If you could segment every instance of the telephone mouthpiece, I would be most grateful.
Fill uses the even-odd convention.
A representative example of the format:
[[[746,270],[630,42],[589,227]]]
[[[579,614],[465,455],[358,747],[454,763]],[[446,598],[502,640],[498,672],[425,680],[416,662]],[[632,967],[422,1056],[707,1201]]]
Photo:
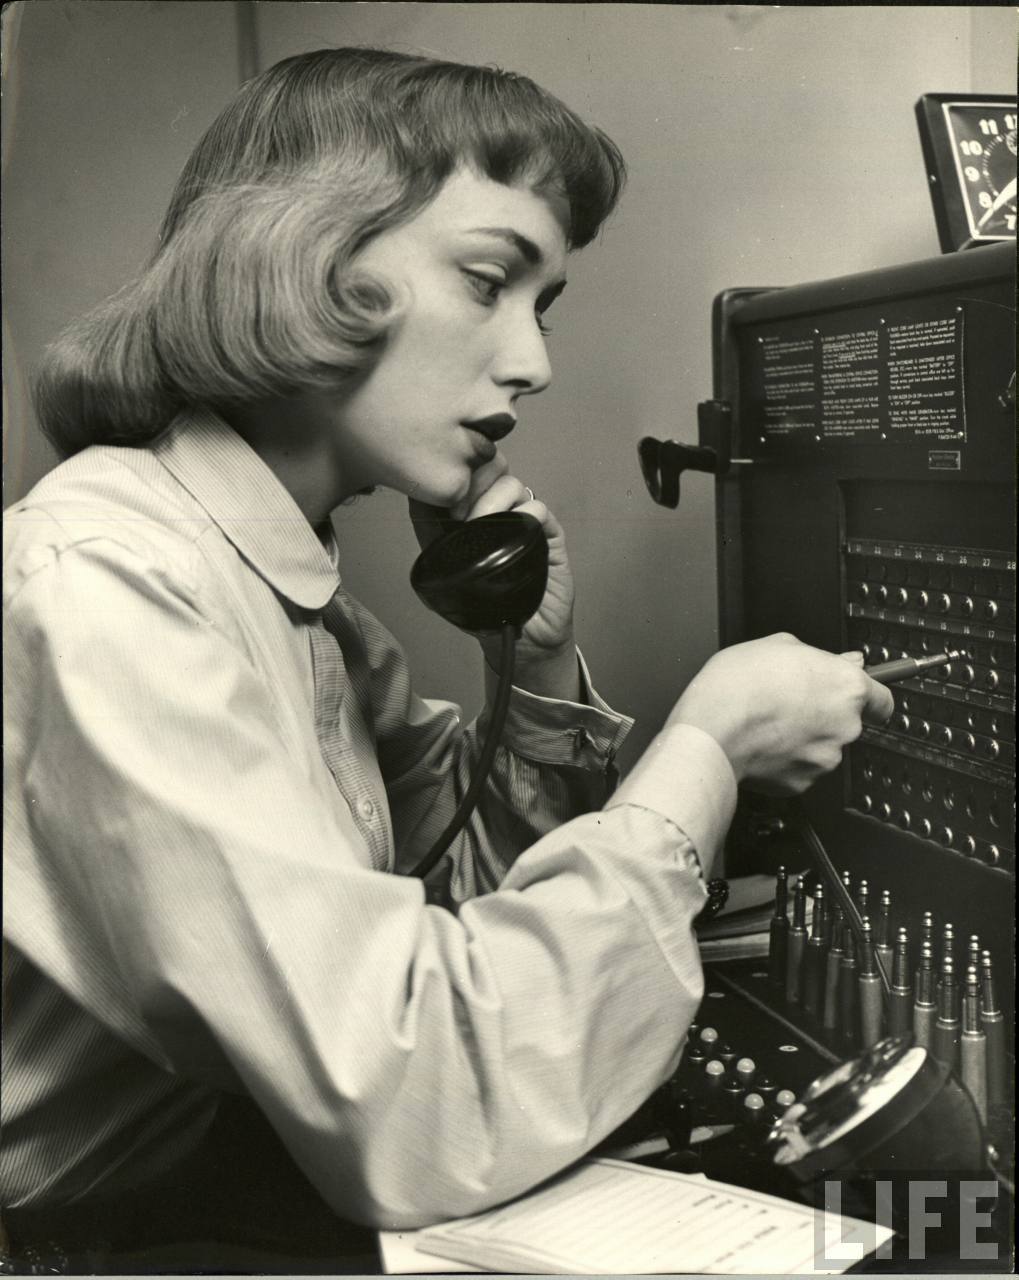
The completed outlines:
[[[488,515],[467,521],[435,540],[420,554],[411,571],[411,585],[426,606],[457,627],[472,633],[501,630],[505,625],[523,626],[535,613],[545,593],[548,571],[548,546],[540,521],[527,513],[516,511]]]

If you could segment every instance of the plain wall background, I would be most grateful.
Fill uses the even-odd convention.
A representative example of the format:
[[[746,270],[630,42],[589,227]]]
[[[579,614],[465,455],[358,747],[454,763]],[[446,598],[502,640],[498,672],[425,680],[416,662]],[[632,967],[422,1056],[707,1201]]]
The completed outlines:
[[[376,44],[513,68],[537,80],[615,138],[627,158],[631,179],[623,204],[599,240],[571,264],[569,289],[552,313],[553,388],[527,403],[507,451],[517,474],[554,508],[566,527],[578,581],[577,632],[603,695],[639,719],[623,763],[646,743],[677,694],[717,645],[712,491],[707,477],[687,478],[678,514],[656,508],[642,489],[635,446],[642,434],[696,440],[696,403],[711,395],[710,309],[724,287],[791,284],[934,256],[939,252],[912,107],[922,92],[1015,92],[1016,16],[1012,6],[766,6],[760,5],[231,3],[226,0],[37,0],[4,13],[5,502],[16,500],[54,461],[32,420],[26,380],[46,341],[75,315],[120,287],[145,260],[177,173],[194,143],[235,88],[252,57],[261,65],[321,45]],[[478,704],[480,664],[473,644],[424,612],[406,582],[416,548],[400,497],[383,493],[342,510],[337,517],[345,581],[405,642],[421,691]]]

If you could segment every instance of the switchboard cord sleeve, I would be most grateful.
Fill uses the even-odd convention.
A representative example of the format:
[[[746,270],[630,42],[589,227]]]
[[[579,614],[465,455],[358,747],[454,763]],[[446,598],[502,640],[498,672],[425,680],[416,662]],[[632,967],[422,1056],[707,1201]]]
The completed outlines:
[[[499,673],[499,679],[489,727],[474,775],[455,813],[428,853],[411,871],[409,875],[423,879],[433,870],[454,839],[462,829],[474,808],[486,781],[500,740],[509,704],[512,689],[517,629],[512,623],[502,627]]]
[[[790,813],[820,873],[829,885],[852,931],[861,953],[868,943],[860,914],[806,813],[800,801],[793,800],[790,805]],[[874,952],[875,965],[883,988],[886,1006],[891,994],[891,984],[880,955]]]

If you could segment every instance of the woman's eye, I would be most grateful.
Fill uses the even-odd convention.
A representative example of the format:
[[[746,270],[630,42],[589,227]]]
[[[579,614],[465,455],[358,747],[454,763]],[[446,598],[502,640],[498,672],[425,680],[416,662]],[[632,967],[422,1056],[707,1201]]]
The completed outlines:
[[[495,304],[510,282],[503,274],[492,271],[462,266],[461,271],[473,295],[485,306],[491,306]],[[552,332],[543,318],[549,304],[540,298],[535,309],[535,321],[541,334],[547,336]]]
[[[502,278],[477,271],[465,269],[463,273],[471,288],[478,297],[487,304],[496,301],[506,282]]]

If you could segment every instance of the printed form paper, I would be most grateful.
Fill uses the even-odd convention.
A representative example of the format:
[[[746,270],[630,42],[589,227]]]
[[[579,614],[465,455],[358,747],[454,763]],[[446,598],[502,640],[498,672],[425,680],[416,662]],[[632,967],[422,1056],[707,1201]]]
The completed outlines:
[[[521,1199],[485,1213],[422,1230],[413,1237],[414,1249],[481,1270],[571,1274],[744,1273],[837,1274],[892,1236],[889,1229],[710,1180],[606,1159],[586,1162]]]

